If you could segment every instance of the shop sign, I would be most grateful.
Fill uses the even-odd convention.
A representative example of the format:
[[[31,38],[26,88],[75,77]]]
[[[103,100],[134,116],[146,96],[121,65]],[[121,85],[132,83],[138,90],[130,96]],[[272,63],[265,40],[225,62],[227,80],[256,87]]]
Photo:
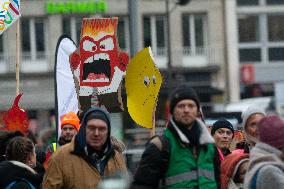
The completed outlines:
[[[46,13],[49,14],[88,14],[105,13],[107,10],[107,5],[105,1],[106,0],[80,1],[76,1],[72,0],[74,1],[68,1],[64,2],[60,1],[58,2],[50,1],[46,2],[45,9]]]

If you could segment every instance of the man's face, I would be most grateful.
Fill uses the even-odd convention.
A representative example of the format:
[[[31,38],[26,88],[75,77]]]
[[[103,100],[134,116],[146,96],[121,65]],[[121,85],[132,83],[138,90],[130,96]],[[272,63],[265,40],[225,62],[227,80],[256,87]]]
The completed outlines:
[[[213,137],[218,148],[223,149],[229,149],[230,146],[233,138],[233,133],[230,129],[226,128],[220,128],[216,130],[213,136]]]
[[[259,136],[257,125],[257,124],[264,116],[263,114],[257,113],[255,114],[253,114],[248,118],[245,129],[246,133],[247,133],[252,136],[256,138],[260,137]]]
[[[174,108],[173,112],[173,116],[176,121],[183,124],[184,125],[188,126],[188,129],[192,125],[198,115],[198,109],[196,104],[195,101],[188,99],[184,99],[186,100],[180,100],[182,101],[178,102]]]
[[[106,122],[102,120],[98,119],[92,119],[88,121],[86,125],[86,140],[87,144],[95,150],[99,151],[103,149],[102,148],[106,141],[108,136],[108,127]]]
[[[77,134],[77,131],[74,127],[74,126],[70,124],[67,124],[63,126],[61,130],[61,137],[66,141],[72,142],[71,141],[73,137],[73,136]]]

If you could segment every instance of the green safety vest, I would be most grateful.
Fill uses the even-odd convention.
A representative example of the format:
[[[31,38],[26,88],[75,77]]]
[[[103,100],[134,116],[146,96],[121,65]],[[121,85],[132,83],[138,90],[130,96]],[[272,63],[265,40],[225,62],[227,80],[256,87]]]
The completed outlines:
[[[207,144],[204,146],[198,146],[198,157],[195,159],[193,154],[192,149],[181,145],[181,144],[177,137],[173,135],[173,133],[169,129],[165,129],[164,135],[169,139],[169,143],[171,147],[168,170],[165,175],[165,180],[163,188],[192,188],[197,186],[201,189],[217,189],[217,184],[215,180],[214,171],[214,154],[215,152],[213,144]]]

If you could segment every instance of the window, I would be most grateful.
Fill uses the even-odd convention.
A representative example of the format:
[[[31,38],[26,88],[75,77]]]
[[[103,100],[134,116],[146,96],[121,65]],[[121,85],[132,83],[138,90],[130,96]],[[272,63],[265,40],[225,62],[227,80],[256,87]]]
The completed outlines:
[[[36,44],[36,51],[37,59],[41,59],[45,58],[44,53],[45,49],[44,38],[44,25],[42,21],[40,20],[35,20],[35,34],[36,38],[35,36]]]
[[[62,21],[62,29],[63,33],[67,35],[78,45],[80,41],[81,30],[82,26],[82,21],[83,17],[64,17]]]
[[[152,16],[144,16],[143,18],[144,38],[144,47],[146,47],[151,46],[154,54],[161,55],[165,55],[166,53],[166,28],[166,20],[164,16],[156,15]]]
[[[30,32],[30,28],[29,19],[25,18],[22,18],[21,21],[21,30],[22,44],[21,42],[22,46],[23,56],[26,57],[31,57],[31,47]]]
[[[272,15],[268,16],[268,27],[269,41],[284,41],[284,15]]]
[[[69,36],[71,38],[72,38],[71,35],[71,23],[69,18],[63,18],[63,24],[62,22],[63,30],[63,34],[65,34]]]
[[[34,60],[39,59],[44,59],[46,58],[45,49],[46,51],[45,43],[46,39],[45,38],[45,32],[44,19],[38,18],[22,18],[21,21],[21,40],[23,56],[24,59]]]
[[[254,42],[259,41],[259,23],[258,16],[244,16],[240,18],[239,17],[238,22],[239,38],[239,42]]]
[[[266,0],[268,5],[282,5],[280,4],[284,5],[284,0]]]
[[[241,49],[239,50],[240,62],[244,62],[243,63],[247,62],[251,63],[252,62],[260,62],[261,60],[261,49],[259,48],[252,48],[250,49]]]
[[[272,61],[284,61],[284,47],[280,48],[269,48],[269,60]]]
[[[185,51],[184,53],[193,55],[198,54],[204,54],[205,52],[205,45],[207,31],[206,16],[205,14],[184,14],[182,17],[183,40],[183,44]]]
[[[119,46],[122,50],[128,51],[129,47],[129,43],[128,39],[129,34],[128,27],[129,29],[128,23],[128,19],[125,17],[119,17],[118,22],[117,31],[117,35]]]
[[[82,18],[76,18],[75,20],[76,34],[76,38],[73,40],[78,43],[76,44],[79,44],[81,35],[82,22]]]
[[[237,5],[240,6],[247,6],[258,5],[259,4],[259,0],[237,0]]]
[[[239,51],[239,59],[241,63],[264,63],[283,62],[284,58],[284,14],[272,14],[262,13],[257,15],[238,15]]]

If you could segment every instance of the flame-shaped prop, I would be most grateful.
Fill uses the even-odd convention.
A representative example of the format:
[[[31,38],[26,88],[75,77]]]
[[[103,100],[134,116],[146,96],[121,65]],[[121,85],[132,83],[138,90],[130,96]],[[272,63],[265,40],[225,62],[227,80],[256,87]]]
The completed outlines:
[[[13,106],[8,111],[4,113],[3,118],[4,123],[5,125],[4,127],[0,127],[0,130],[17,131],[19,131],[23,133],[24,134],[26,134],[28,130],[28,118],[26,112],[22,109],[20,109],[18,105],[19,101],[23,94],[24,93],[21,93],[15,98]]]

